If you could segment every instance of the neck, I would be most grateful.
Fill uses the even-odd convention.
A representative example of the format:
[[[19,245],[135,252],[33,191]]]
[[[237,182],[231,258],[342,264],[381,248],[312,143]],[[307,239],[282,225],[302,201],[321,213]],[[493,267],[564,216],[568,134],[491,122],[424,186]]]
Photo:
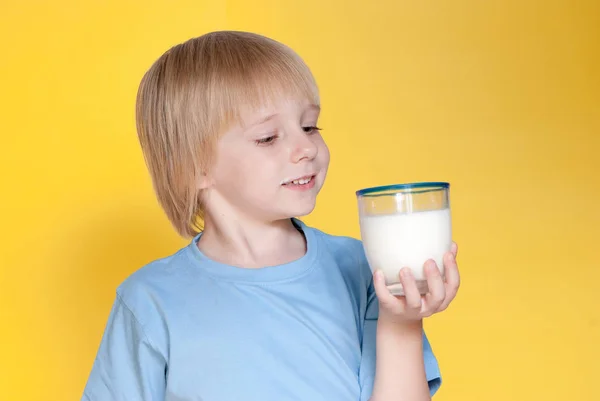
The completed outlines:
[[[306,244],[303,234],[298,231],[290,219],[263,222],[249,219],[231,218],[222,215],[218,217],[206,212],[203,232],[198,244],[199,249],[209,258],[221,263],[244,268],[257,268],[269,266],[274,266],[291,262],[303,256],[306,251]]]

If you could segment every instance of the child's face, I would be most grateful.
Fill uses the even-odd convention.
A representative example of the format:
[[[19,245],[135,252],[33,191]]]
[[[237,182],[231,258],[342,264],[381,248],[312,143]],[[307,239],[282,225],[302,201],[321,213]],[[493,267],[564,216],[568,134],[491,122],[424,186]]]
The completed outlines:
[[[315,207],[316,197],[324,182],[329,164],[329,151],[318,130],[319,108],[307,101],[286,99],[257,111],[242,113],[241,123],[232,127],[218,141],[216,159],[208,178],[210,183],[205,205],[208,212],[230,212],[231,209],[247,218],[270,221],[305,215],[311,212]],[[291,182],[298,179],[302,181]]]

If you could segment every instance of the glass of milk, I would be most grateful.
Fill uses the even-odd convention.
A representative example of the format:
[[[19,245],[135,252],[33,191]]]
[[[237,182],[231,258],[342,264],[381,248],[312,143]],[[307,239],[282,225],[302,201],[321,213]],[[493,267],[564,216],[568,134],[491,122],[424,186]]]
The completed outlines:
[[[440,271],[444,275],[443,255],[451,250],[452,236],[449,190],[449,182],[420,182],[376,187],[362,189],[356,192],[359,214],[360,232],[367,259],[372,270],[381,269],[385,276],[387,286],[394,295],[405,295],[399,280],[399,273],[402,268],[409,267],[415,277],[420,293],[425,295],[428,291],[427,281],[423,270],[424,263],[429,259],[434,259]]]

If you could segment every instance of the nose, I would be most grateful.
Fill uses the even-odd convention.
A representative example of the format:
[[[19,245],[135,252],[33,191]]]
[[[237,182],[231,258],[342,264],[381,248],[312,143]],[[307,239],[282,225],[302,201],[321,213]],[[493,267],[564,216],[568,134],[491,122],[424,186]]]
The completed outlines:
[[[307,133],[302,130],[297,134],[295,136],[294,141],[292,145],[291,152],[291,156],[292,162],[297,163],[303,160],[313,160],[317,156],[318,152],[318,147],[314,142],[307,134]]]

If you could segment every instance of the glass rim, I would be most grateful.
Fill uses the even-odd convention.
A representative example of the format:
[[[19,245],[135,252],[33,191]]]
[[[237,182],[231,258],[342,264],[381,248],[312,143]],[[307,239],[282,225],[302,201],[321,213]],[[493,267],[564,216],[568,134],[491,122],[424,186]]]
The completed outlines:
[[[413,182],[415,183],[395,184],[365,188],[356,191],[356,196],[361,196],[373,194],[374,195],[381,195],[380,192],[394,190],[428,188],[429,190],[444,189],[448,189],[451,185],[447,182]]]

